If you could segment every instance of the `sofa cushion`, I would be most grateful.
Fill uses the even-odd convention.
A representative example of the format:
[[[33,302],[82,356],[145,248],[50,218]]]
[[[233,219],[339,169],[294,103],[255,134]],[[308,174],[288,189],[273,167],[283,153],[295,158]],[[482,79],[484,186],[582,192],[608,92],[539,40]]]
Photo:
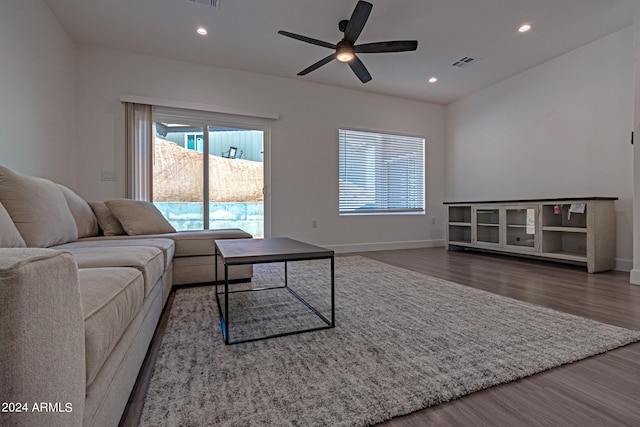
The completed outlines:
[[[7,248],[22,248],[26,247],[26,243],[15,226],[10,216],[2,204],[0,202],[0,247]]]
[[[142,235],[168,233],[172,233],[176,232],[175,228],[168,222],[153,203],[145,201],[126,199],[115,199],[104,202],[112,213],[120,222],[125,232],[129,235]]]
[[[137,314],[142,306],[145,294],[143,277],[139,271],[133,268],[92,268],[78,270],[79,284],[84,316],[86,368],[86,385],[91,384],[98,372],[126,329]]]
[[[109,239],[121,241],[129,240],[134,241],[138,239],[172,239],[175,243],[175,257],[202,256],[211,255],[215,255],[215,239],[222,239],[252,238],[252,235],[238,228],[232,228],[228,229],[204,230],[179,231],[174,233],[168,233],[148,235],[134,236],[122,235],[124,236],[110,236]],[[83,240],[87,242],[106,239],[101,236],[88,238]]]
[[[69,208],[76,223],[79,238],[95,236],[99,234],[99,227],[96,217],[88,203],[82,198],[66,186],[59,184],[67,202]]]
[[[89,202],[89,204],[95,214],[100,228],[105,236],[125,235],[126,234],[117,218],[112,213],[104,202],[95,201],[93,202]]]
[[[74,248],[109,247],[145,246],[149,246],[157,248],[163,251],[165,271],[172,261],[175,253],[175,244],[173,240],[169,238],[130,238],[126,236],[113,236],[107,237],[103,236],[87,238],[53,247],[52,249],[57,249],[66,250]]]
[[[28,247],[45,247],[77,240],[78,234],[76,223],[60,187],[54,182],[44,179],[26,176],[0,166],[0,201],[5,207]]]
[[[80,248],[69,248],[64,250],[73,254],[79,268],[122,267],[131,267],[140,271],[143,275],[145,292],[145,297],[149,294],[151,290],[156,283],[162,276],[164,272],[164,256],[161,250],[153,247],[131,246],[128,247],[122,246],[120,247],[102,247]]]

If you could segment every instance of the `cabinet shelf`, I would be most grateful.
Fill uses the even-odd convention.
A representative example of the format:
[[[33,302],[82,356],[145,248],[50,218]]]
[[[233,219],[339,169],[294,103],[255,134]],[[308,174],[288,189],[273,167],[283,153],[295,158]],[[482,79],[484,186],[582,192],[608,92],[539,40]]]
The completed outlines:
[[[546,257],[551,258],[555,258],[563,260],[579,262],[587,262],[587,258],[586,254],[582,254],[565,251],[559,251],[555,252],[546,252]]]
[[[547,231],[543,230],[543,243],[542,248],[543,252],[551,254],[561,254],[565,253],[574,255],[578,255],[586,257],[587,253],[587,233],[581,233],[558,231]]]
[[[452,242],[465,243],[471,243],[471,225],[462,223],[450,223],[448,227],[448,240]]]
[[[570,233],[587,233],[587,228],[569,227],[544,226],[543,225],[542,230],[545,231],[565,232]]]
[[[550,226],[563,227],[587,228],[587,217],[590,210],[589,208],[589,204],[585,203],[584,212],[572,212],[572,206],[578,206],[584,203],[575,203],[565,203],[543,204],[541,209],[542,215],[542,227]]]
[[[616,235],[615,220],[615,197],[594,197],[590,198],[551,199],[511,201],[446,203],[448,209],[447,246],[450,250],[458,247],[468,249],[478,249],[524,256],[537,257],[564,262],[585,264],[589,273],[611,270],[615,264]]]
[[[450,206],[448,210],[448,217],[450,223],[458,223],[471,224],[471,205],[463,206]]]

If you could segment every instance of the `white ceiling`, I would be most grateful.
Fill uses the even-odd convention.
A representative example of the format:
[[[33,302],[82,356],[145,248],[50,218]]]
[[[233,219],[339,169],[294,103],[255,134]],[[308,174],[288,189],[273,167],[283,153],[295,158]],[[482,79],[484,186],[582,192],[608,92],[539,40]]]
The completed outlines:
[[[75,42],[223,67],[445,104],[511,76],[632,24],[634,0],[371,0],[373,10],[357,44],[391,40],[417,39],[419,44],[416,52],[365,54],[359,55],[373,77],[372,81],[362,85],[347,65],[334,61],[303,77],[295,76],[298,72],[331,53],[329,49],[305,43],[276,34],[278,30],[285,30],[336,44],[342,36],[337,27],[339,21],[350,17],[357,0],[221,0],[219,10],[183,0],[45,0]],[[481,60],[463,70],[450,65],[463,56],[477,57]],[[530,32],[522,34],[516,30],[525,21],[534,25]],[[209,32],[205,38],[196,34],[196,26],[205,26]],[[436,84],[426,83],[430,75],[439,77]]]

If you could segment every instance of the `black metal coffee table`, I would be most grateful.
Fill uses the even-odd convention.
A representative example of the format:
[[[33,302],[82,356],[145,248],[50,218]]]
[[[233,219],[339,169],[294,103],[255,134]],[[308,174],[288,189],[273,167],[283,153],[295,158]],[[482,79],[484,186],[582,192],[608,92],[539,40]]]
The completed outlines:
[[[218,282],[216,282],[216,299],[219,311],[222,331],[225,344],[232,344],[290,335],[331,328],[335,327],[334,265],[334,251],[288,238],[266,238],[262,239],[223,239],[215,241],[216,253],[224,266],[224,307],[221,306]],[[229,333],[229,293],[262,291],[283,288],[287,290],[328,325],[252,338],[230,340]],[[317,260],[315,259],[330,259],[331,267],[331,319],[329,320],[288,286],[287,275],[287,263],[293,261]],[[229,292],[228,268],[232,266],[276,262],[284,262],[284,286],[242,290]],[[215,261],[215,277],[218,278],[218,263]]]

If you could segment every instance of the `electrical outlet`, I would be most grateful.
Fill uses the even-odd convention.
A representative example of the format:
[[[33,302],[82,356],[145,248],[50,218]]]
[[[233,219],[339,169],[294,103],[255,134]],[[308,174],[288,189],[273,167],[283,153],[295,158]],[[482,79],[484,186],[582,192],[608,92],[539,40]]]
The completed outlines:
[[[101,181],[117,181],[117,176],[115,171],[101,171],[100,173]]]
[[[316,229],[317,227],[318,229],[318,221],[317,219],[313,219],[312,222],[312,228]]]
[[[432,218],[432,225],[435,225],[436,223],[436,219],[434,218]]]

